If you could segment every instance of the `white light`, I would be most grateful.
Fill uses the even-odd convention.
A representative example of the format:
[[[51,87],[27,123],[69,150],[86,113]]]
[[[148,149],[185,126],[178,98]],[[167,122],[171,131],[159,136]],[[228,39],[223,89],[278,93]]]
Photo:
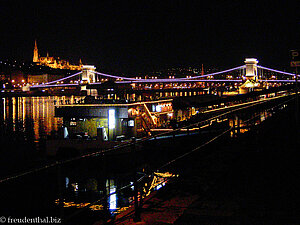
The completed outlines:
[[[254,58],[246,58],[245,61],[245,63],[256,63],[257,65],[258,61],[258,60]]]
[[[128,123],[129,128],[130,127],[134,127],[134,120],[129,120]]]
[[[161,112],[162,110],[161,105],[157,105],[156,108],[156,112]]]
[[[68,188],[69,184],[69,178],[67,177],[65,178],[66,184],[66,188]]]
[[[162,186],[160,183],[156,188],[156,190],[159,190]]]
[[[133,186],[134,182],[130,182],[131,188],[131,190],[134,190],[134,184]]]
[[[173,113],[168,113],[167,115],[170,117],[174,116],[173,115]]]
[[[115,109],[109,109],[108,122],[109,122],[108,127],[109,125],[109,129],[114,129],[115,127]]]
[[[109,209],[112,210],[116,210],[117,208],[117,197],[115,191],[116,193],[116,189],[115,187],[111,187],[110,190],[110,194],[111,194],[109,198]]]

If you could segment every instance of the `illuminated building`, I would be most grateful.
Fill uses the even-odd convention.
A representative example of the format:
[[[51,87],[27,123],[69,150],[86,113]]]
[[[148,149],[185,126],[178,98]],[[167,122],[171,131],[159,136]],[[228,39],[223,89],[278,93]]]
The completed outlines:
[[[79,70],[80,70],[82,65],[81,59],[79,62],[79,65],[74,65],[70,64],[67,60],[59,59],[59,56],[58,58],[50,57],[48,53],[46,57],[40,57],[38,53],[37,43],[35,40],[35,44],[33,54],[33,62],[34,62],[38,65],[44,65],[52,68],[59,69]]]

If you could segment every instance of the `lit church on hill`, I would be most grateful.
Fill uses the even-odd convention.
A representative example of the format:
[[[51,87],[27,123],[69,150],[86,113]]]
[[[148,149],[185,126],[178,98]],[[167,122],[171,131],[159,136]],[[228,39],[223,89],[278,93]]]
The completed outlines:
[[[52,68],[59,69],[79,70],[80,70],[82,65],[81,59],[79,62],[79,65],[74,65],[70,64],[67,60],[60,59],[59,57],[55,58],[54,57],[50,57],[48,53],[46,57],[40,57],[38,53],[37,42],[35,41],[34,51],[33,58],[33,62],[34,62],[39,65],[44,65]]]

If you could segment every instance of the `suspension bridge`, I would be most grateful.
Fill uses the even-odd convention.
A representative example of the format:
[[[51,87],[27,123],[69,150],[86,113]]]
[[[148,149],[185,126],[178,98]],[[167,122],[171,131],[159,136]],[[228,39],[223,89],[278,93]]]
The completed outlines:
[[[117,84],[119,84],[146,85],[148,89],[154,89],[165,88],[167,84],[171,84],[172,87],[176,86],[178,88],[182,88],[197,87],[206,83],[237,83],[239,86],[248,81],[253,84],[272,83],[282,84],[283,83],[291,83],[296,82],[296,74],[278,70],[258,65],[258,59],[247,58],[244,65],[221,71],[212,73],[195,76],[189,76],[182,78],[163,78],[151,77],[153,78],[130,77],[114,75],[98,72],[94,66],[86,65],[82,65],[82,71],[76,73],[66,77],[53,81],[41,84],[29,86],[29,90],[43,88],[69,87],[78,86],[82,90],[86,90],[86,86],[89,85],[91,89],[95,86],[102,84],[107,81],[112,81]],[[187,84],[194,84],[194,86],[186,85]],[[159,84],[163,84],[162,88]]]
[[[180,109],[173,110],[172,99],[129,103],[103,104],[69,104],[56,106],[57,117],[65,113],[64,124],[70,128],[79,127],[85,122],[92,128],[89,132],[94,129],[97,138],[86,140],[84,138],[76,140],[67,138],[58,140],[49,140],[48,147],[50,142],[59,147],[57,143],[67,141],[61,149],[69,151],[72,143],[84,150],[90,147],[93,151],[80,154],[0,179],[0,183],[5,193],[3,202],[17,202],[15,198],[22,199],[21,203],[16,205],[18,211],[24,212],[25,203],[33,199],[38,205],[28,209],[36,211],[41,209],[48,212],[50,207],[55,203],[59,209],[61,217],[66,215],[65,221],[76,219],[89,209],[98,209],[106,213],[110,209],[116,209],[116,194],[134,190],[135,210],[137,215],[142,206],[143,200],[154,188],[158,189],[159,185],[163,185],[175,175],[168,170],[181,171],[182,159],[187,160],[186,166],[190,167],[189,157],[198,152],[209,155],[217,149],[220,152],[229,149],[231,154],[240,152],[240,147],[231,153],[233,147],[223,140],[227,137],[237,137],[247,130],[255,129],[255,126],[274,114],[292,108],[296,98],[294,93],[287,92],[277,93],[273,91],[269,97],[266,93],[260,93],[256,96],[241,95],[236,98],[210,102],[207,107],[195,106],[199,111],[187,110],[187,115]],[[246,59],[244,65],[213,73],[181,78],[161,78],[145,79],[113,75],[97,72],[94,66],[82,66],[82,71],[60,79],[42,84],[30,86],[29,89],[77,87],[81,90],[95,89],[109,81],[122,87],[128,85],[141,88],[134,91],[145,93],[149,89],[155,92],[159,89],[177,89],[176,93],[182,90],[196,91],[204,86],[214,84],[237,84],[241,87],[252,88],[259,86],[265,88],[264,84],[282,84],[296,82],[298,75],[265,67],[258,65],[257,59]],[[76,181],[79,173],[81,179],[90,177],[91,171],[96,174],[92,181],[102,190],[95,201],[76,204],[67,199],[69,190],[77,194],[79,189]],[[123,172],[131,169],[134,162],[135,171],[129,184],[116,187],[110,184],[108,171],[112,171],[116,167]],[[117,142],[117,134],[137,135],[138,132],[147,134],[131,141]],[[153,160],[157,165],[138,173],[138,168],[148,160]],[[176,118],[176,124],[172,127],[166,128],[162,126],[163,118],[167,120]],[[40,199],[47,199],[47,204],[38,204]],[[101,148],[91,146],[96,142],[102,144]],[[33,187],[39,197],[31,196]],[[74,211],[69,211],[65,209],[71,207],[79,207]],[[104,138],[106,128],[108,138]],[[110,164],[110,159],[117,160]],[[20,185],[27,187],[20,190]],[[212,176],[216,173],[214,167]],[[49,193],[45,197],[42,193]]]

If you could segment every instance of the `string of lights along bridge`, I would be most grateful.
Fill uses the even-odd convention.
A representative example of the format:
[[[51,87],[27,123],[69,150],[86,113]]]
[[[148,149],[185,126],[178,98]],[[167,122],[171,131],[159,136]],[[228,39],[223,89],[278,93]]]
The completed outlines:
[[[69,76],[53,81],[37,85],[28,86],[27,89],[36,88],[62,87],[73,86],[84,86],[88,84],[93,85],[101,84],[106,81],[111,80],[119,84],[125,83],[123,84],[154,83],[181,83],[210,82],[219,82],[243,83],[249,86],[255,86],[262,82],[281,83],[288,83],[295,82],[296,74],[273,69],[258,65],[258,60],[253,58],[246,58],[244,65],[221,71],[197,76],[188,76],[184,78],[176,78],[172,77],[168,78],[159,78],[155,77],[149,78],[134,77],[136,78],[108,74],[99,72],[97,72],[95,67],[90,65],[82,65],[81,71]],[[272,74],[270,78],[269,74]]]

